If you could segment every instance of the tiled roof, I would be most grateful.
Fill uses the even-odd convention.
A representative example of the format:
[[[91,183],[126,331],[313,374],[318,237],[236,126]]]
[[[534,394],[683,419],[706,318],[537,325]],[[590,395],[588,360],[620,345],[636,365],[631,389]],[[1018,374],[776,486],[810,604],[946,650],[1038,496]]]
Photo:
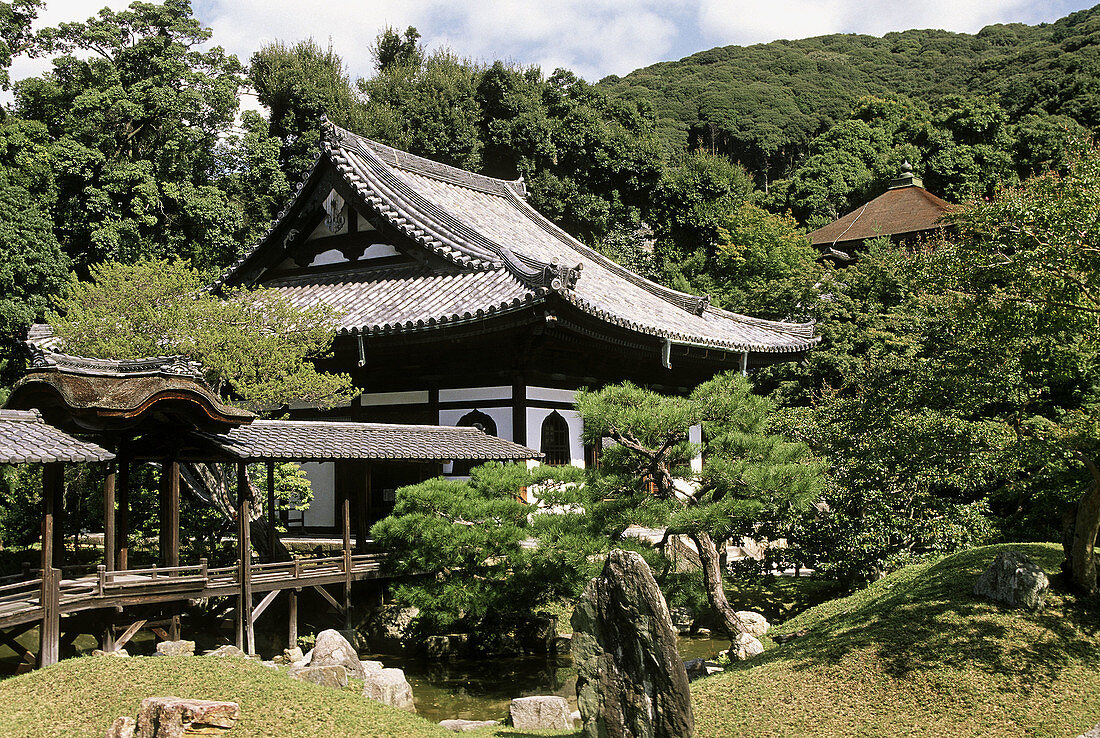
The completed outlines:
[[[44,422],[38,411],[0,410],[0,463],[96,462],[112,460],[114,455],[96,444],[78,439]]]
[[[240,460],[285,460],[377,459],[431,461],[466,460],[522,460],[540,458],[540,453],[524,446],[487,434],[476,428],[415,425],[318,421],[258,420],[249,425],[236,428],[223,435],[201,432],[194,434]]]
[[[813,245],[828,246],[884,236],[902,235],[941,228],[946,225],[941,218],[951,205],[918,185],[890,188],[883,194],[839,219],[807,235]]]
[[[650,282],[580,243],[532,209],[525,201],[522,180],[508,181],[486,177],[408,154],[326,124],[322,139],[324,155],[360,197],[362,206],[376,213],[423,248],[451,263],[458,274],[431,274],[427,269],[368,274],[365,269],[355,277],[303,276],[269,283],[302,304],[318,298],[349,312],[343,323],[345,330],[370,333],[431,327],[458,319],[476,319],[523,304],[544,300],[555,294],[582,311],[612,325],[682,344],[755,352],[799,352],[814,346],[813,325],[757,319],[714,308],[707,298],[684,294]],[[263,242],[222,277],[232,284],[238,272],[264,258]]]

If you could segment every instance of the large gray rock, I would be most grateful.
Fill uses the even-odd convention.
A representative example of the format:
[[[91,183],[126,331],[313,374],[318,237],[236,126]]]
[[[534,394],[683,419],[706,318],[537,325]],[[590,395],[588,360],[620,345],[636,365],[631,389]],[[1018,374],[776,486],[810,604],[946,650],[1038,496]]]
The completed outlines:
[[[748,633],[757,638],[764,637],[770,628],[770,624],[763,614],[751,611],[737,611],[736,614],[745,626]]]
[[[291,670],[290,675],[295,678],[322,686],[333,688],[345,688],[348,684],[348,672],[342,665],[326,665],[324,666],[307,666]]]
[[[372,650],[385,653],[403,650],[411,641],[413,628],[420,611],[414,607],[410,608],[390,605],[384,606],[373,612],[367,624],[367,630]]]
[[[587,585],[571,619],[573,628],[572,653],[578,672],[577,690],[584,735],[591,737],[631,736],[635,738],[688,738],[694,729],[687,674],[677,649],[676,637],[666,603],[648,566],[638,553],[612,550],[602,572]]]
[[[732,660],[737,660],[742,661],[750,659],[763,653],[764,649],[760,641],[755,637],[747,633],[743,633],[731,642],[731,647],[729,654]]]
[[[364,687],[364,696],[392,707],[412,712],[416,711],[412,690],[402,670],[397,668],[382,668],[376,671],[372,669],[366,676]]]
[[[979,576],[974,589],[974,594],[1013,607],[1023,607],[1033,609],[1042,608],[1049,586],[1049,580],[1045,572],[1025,554],[1012,549],[999,552],[990,567]]]
[[[531,696],[513,699],[510,706],[510,718],[512,726],[518,730],[570,730],[574,727],[570,715],[569,707],[566,699],[558,696]]]
[[[195,651],[195,642],[188,640],[179,640],[175,641],[163,641],[156,644],[155,656],[193,656]]]
[[[216,736],[224,734],[235,725],[240,715],[240,708],[238,703],[187,699],[172,697],[151,697],[143,700],[137,718],[134,738],[180,738],[191,735]]]
[[[223,645],[214,649],[206,651],[203,655],[219,658],[247,658],[247,654],[241,649],[233,645]]]
[[[349,676],[359,679],[363,679],[365,674],[355,649],[350,642],[336,630],[328,629],[318,634],[312,651],[312,655],[308,663],[310,667],[329,666],[342,666],[346,669]]]

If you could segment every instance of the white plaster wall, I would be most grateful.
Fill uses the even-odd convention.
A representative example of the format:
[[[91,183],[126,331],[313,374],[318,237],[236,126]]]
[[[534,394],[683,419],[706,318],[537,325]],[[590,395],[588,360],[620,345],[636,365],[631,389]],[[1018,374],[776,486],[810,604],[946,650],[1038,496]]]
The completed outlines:
[[[307,526],[330,527],[335,526],[335,463],[330,462],[322,463],[303,463],[301,466],[310,482],[313,493],[313,501],[303,515],[303,524]]]
[[[584,468],[584,449],[582,437],[583,424],[579,415],[574,409],[558,409],[557,412],[565,419],[569,429],[570,443],[570,464],[579,468]],[[528,408],[526,416],[528,447],[541,451],[542,433],[542,424],[546,417],[556,411],[552,408]]]
[[[701,425],[694,425],[689,428],[689,442],[699,445],[702,441],[702,429]],[[701,453],[691,460],[691,468],[693,472],[698,473],[702,471],[703,463],[703,459]]]
[[[474,402],[490,400],[510,400],[512,396],[512,387],[506,385],[470,388],[439,389],[439,402]]]
[[[513,412],[511,407],[483,407],[471,406],[466,408],[440,410],[438,424],[442,426],[456,426],[462,417],[475,410],[485,414],[492,418],[497,428],[497,436],[506,440],[512,440],[512,422]]]

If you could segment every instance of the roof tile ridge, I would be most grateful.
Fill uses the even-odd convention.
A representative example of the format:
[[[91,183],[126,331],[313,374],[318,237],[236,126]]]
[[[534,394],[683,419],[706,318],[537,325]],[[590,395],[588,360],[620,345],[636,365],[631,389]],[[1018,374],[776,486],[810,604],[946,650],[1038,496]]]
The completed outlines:
[[[433,316],[426,319],[421,318],[414,321],[409,320],[401,322],[359,326],[354,328],[339,328],[339,334],[362,333],[375,336],[437,329],[451,325],[472,323],[488,317],[503,315],[516,312],[543,300],[550,291],[547,287],[529,288],[527,294],[484,307],[448,315]],[[510,278],[525,286],[527,286],[513,274],[506,270],[502,270]]]
[[[473,239],[478,247],[486,249],[498,257],[501,264],[527,285],[534,287],[549,287],[556,290],[571,288],[580,275],[580,269],[562,266],[556,263],[548,263],[518,254],[509,247],[489,237],[421,193],[398,172],[390,171],[390,165],[362,143],[358,143],[353,151],[339,143],[330,145],[331,149],[339,147],[363,160],[362,154],[366,154],[366,161],[382,169],[382,179],[370,179],[374,172],[361,171],[348,156],[331,153],[338,168],[352,170],[359,175],[353,183],[368,200],[371,206],[382,211],[387,205],[384,195],[405,202],[419,213],[432,219],[452,233],[438,233],[433,235],[446,237],[451,243],[442,242],[446,249],[441,255],[463,265],[470,264],[452,256],[449,252],[462,250],[462,240]],[[384,211],[390,221],[416,238],[409,230],[408,213],[402,214],[397,208],[393,208],[395,215]],[[390,187],[382,180],[387,175],[397,180],[412,197]],[[500,194],[511,201],[524,202],[523,198],[511,191]],[[438,248],[427,242],[421,237],[418,241],[439,252]],[[368,188],[368,193],[363,193],[360,184]]]
[[[692,295],[660,285],[637,274],[581,242],[533,208],[523,198],[509,198],[513,205],[536,224],[570,248],[624,279],[685,311],[697,314],[702,304],[709,301],[709,296]]]
[[[340,131],[343,135],[357,140],[377,153],[393,160],[393,166],[409,171],[481,191],[490,194],[501,196],[509,192],[525,196],[526,188],[522,175],[514,180],[493,177],[436,161],[374,140],[333,124],[333,128]]]
[[[474,268],[498,268],[492,248],[476,242],[478,234],[467,226],[468,234],[460,233],[464,224],[454,215],[434,204],[367,147],[359,145],[350,148],[339,142],[331,143],[326,141],[325,145],[336,167],[365,200],[395,227],[440,256],[459,265]],[[475,236],[474,243],[463,243],[464,237]],[[415,223],[409,218],[414,215],[419,216],[422,223]],[[366,166],[357,166],[352,155]]]
[[[290,200],[270,222],[265,232],[255,240],[252,246],[246,249],[238,259],[224,270],[206,289],[212,292],[217,290],[236,274],[267,240],[286,216],[297,204],[303,195],[305,189],[304,185],[316,172],[325,158],[325,152],[321,150],[313,163],[301,177],[295,187],[295,191]]]

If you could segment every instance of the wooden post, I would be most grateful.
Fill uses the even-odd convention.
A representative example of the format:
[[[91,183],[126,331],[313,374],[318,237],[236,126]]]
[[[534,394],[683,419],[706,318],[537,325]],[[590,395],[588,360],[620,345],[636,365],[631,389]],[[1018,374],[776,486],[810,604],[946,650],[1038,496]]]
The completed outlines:
[[[180,480],[179,461],[173,460],[165,464],[164,471],[168,475],[166,491],[166,516],[162,520],[162,535],[166,545],[163,556],[165,567],[179,567],[179,544]],[[167,535],[164,535],[166,529]]]
[[[343,523],[343,556],[344,582],[344,604],[345,627],[350,626],[351,578],[351,545],[350,522],[350,497],[344,494],[342,509]]]
[[[48,463],[43,466],[43,507],[41,533],[41,584],[40,603],[42,610],[42,618],[40,633],[39,666],[52,665],[58,661],[60,634],[58,609],[60,573],[54,565],[57,541],[56,537],[57,529],[55,517],[59,498],[63,495],[64,478],[62,463]]]
[[[116,539],[114,543],[117,552],[116,565],[119,570],[126,570],[128,566],[129,508],[130,478],[130,464],[126,439],[122,439],[119,444],[119,448],[116,462],[118,466],[117,493]]]
[[[104,559],[106,571],[113,571],[115,567],[115,537],[116,533],[115,518],[115,498],[116,476],[115,466],[113,462],[108,466],[104,486]]]
[[[270,561],[275,561],[276,529],[275,504],[275,488],[274,461],[266,461],[267,481],[267,492],[266,509],[268,525],[268,549],[270,557]]]
[[[255,653],[255,638],[251,615],[252,609],[251,558],[250,533],[250,492],[247,477],[247,464],[242,461],[237,464],[237,483],[239,539],[240,582],[239,630],[243,626],[244,644],[243,648],[249,656]]]
[[[297,594],[298,590],[291,588],[287,590],[288,594],[289,616],[288,643],[288,648],[295,648],[298,644],[298,598]]]

